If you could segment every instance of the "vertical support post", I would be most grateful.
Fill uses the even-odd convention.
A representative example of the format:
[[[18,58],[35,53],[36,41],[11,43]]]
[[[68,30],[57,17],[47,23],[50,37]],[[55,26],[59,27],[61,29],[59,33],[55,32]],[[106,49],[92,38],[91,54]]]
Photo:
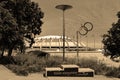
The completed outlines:
[[[78,38],[79,31],[76,32],[77,46],[77,59],[79,63],[79,40],[78,42],[79,38],[78,40],[79,36]]]
[[[65,10],[70,9],[73,7],[69,5],[57,5],[56,8],[62,10],[63,12],[63,63],[65,60],[65,25],[64,12]]]
[[[94,49],[96,49],[95,42],[95,35],[93,35],[94,43]]]
[[[64,13],[64,9],[63,11],[63,61],[65,61],[65,21],[64,16],[65,18]]]
[[[86,44],[86,50],[88,50],[88,39],[87,34],[89,30],[90,32],[93,28],[93,27],[92,23],[88,22],[86,22],[86,24],[85,22],[83,26],[81,24],[80,31],[76,31],[76,33],[77,45],[76,44],[77,48],[77,59],[79,63],[79,41],[78,42],[79,38],[78,40],[79,37],[78,36],[79,34],[84,36],[85,34],[86,36],[86,42],[87,46]],[[91,29],[87,28],[88,27],[84,25],[89,24],[91,25]],[[84,28],[84,31],[87,31],[85,33],[79,32],[83,29],[81,28]],[[80,38],[81,40],[81,36],[80,36]],[[80,42],[82,41],[80,40]]]
[[[86,35],[86,51],[88,51],[88,35]]]

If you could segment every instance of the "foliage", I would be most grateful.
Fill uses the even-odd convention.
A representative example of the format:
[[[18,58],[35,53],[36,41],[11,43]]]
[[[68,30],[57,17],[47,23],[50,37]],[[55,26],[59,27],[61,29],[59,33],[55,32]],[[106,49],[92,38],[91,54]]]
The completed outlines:
[[[38,57],[46,57],[47,58],[51,55],[49,53],[38,50],[33,50],[35,51],[29,51],[28,54],[32,55],[36,55]]]
[[[5,5],[3,7],[9,10],[9,11],[14,17],[17,21],[18,25],[21,29],[20,29],[22,34],[23,33],[26,35],[30,33],[33,33],[35,35],[40,33],[41,32],[41,28],[40,27],[42,24],[41,18],[43,18],[43,13],[39,7],[37,3],[33,2],[32,2],[29,0],[8,0],[4,2]]]
[[[24,54],[18,54],[18,55],[14,57],[15,64],[7,64],[6,67],[7,67],[17,74],[18,75],[22,75],[26,76],[30,73],[40,72],[44,70],[45,67],[49,67],[56,66],[60,65],[62,61],[62,58],[58,57],[52,57],[48,58],[42,57],[44,58],[38,57],[36,56],[38,55]],[[61,59],[57,61],[57,60],[54,59]]]
[[[72,58],[74,59],[68,59],[68,61],[67,62],[72,64],[76,64],[82,68],[90,68],[94,70],[95,70],[95,74],[99,75],[103,75],[107,72],[105,71],[108,71],[110,68],[106,66],[107,65],[103,63],[99,63],[97,59],[94,58],[90,59],[92,58],[85,59],[87,58],[80,58],[78,63],[76,60],[77,59]]]
[[[51,56],[53,57],[49,57],[46,61],[46,66],[49,67],[57,67],[61,65],[63,60],[62,57],[56,56]]]
[[[6,10],[7,10],[6,15],[4,12],[5,15],[0,15],[1,16],[0,18],[4,17],[5,16],[5,21],[2,19],[0,19],[1,24],[0,25],[0,29],[3,31],[0,33],[0,37],[2,35],[6,35],[3,37],[5,38],[1,37],[0,38],[4,43],[0,44],[0,45],[3,49],[3,53],[4,51],[4,50],[9,48],[8,55],[11,56],[12,52],[13,49],[16,48],[20,48],[21,52],[23,51],[24,47],[24,39],[26,38],[30,40],[30,48],[34,42],[35,35],[37,35],[41,33],[41,26],[43,22],[42,23],[41,18],[43,18],[43,13],[39,7],[37,3],[33,2],[30,0],[0,0],[0,6]],[[2,12],[1,14],[3,13],[2,11],[4,10],[0,10]],[[4,34],[3,32],[4,29]]]
[[[19,32],[17,28],[18,28],[16,21],[14,18],[13,16],[12,18],[12,16],[8,10],[3,8],[0,6],[0,47],[2,51],[2,56],[3,54],[5,49],[8,49],[8,55],[11,55],[11,49],[12,49],[16,46],[14,45],[18,45],[19,46],[20,45],[22,45],[22,39],[20,35],[19,36]],[[20,44],[19,45],[18,44],[19,42]]]
[[[17,31],[16,28],[17,30],[17,25],[15,20],[9,12],[9,11],[1,7],[0,8],[0,36],[1,44],[5,45],[4,44],[7,46],[7,43],[9,46],[10,42],[11,44],[13,40],[11,39],[17,38],[13,36],[16,36]],[[14,38],[11,38],[12,37]]]
[[[108,70],[110,71],[106,71],[108,72],[104,75],[109,76],[120,78],[120,67],[118,68],[112,68]]]
[[[14,64],[15,63],[14,58],[15,57],[10,56],[12,57],[4,56],[2,57],[0,57],[0,64],[6,65],[7,64]]]
[[[104,45],[104,49],[105,53],[104,51],[105,56],[111,56],[111,59],[113,59],[117,57],[120,57],[120,13],[119,11],[117,15],[118,17],[119,18],[117,23],[113,23],[112,25],[112,29],[111,27],[107,34],[104,34],[103,36],[103,40],[102,41]]]
[[[41,72],[45,69],[43,68],[50,67],[59,67],[62,63],[63,65],[62,61],[62,57],[56,56],[51,56],[47,58],[42,57],[44,58],[42,58],[37,56],[38,55],[25,54],[21,54],[17,55],[14,59],[15,62],[16,60],[16,63],[14,64],[9,64],[5,66],[7,67],[17,74],[19,75],[23,75],[26,76],[30,73]],[[76,64],[82,68],[82,67],[86,68],[90,68],[94,70],[95,70],[95,74],[100,75],[104,75],[108,76],[119,77],[120,69],[120,68],[116,68],[108,67],[104,64],[102,63],[97,63],[99,62],[95,59],[87,59],[83,58],[79,59],[79,62],[77,62],[75,58],[66,58],[66,64]],[[113,74],[116,73],[116,75],[112,75]],[[111,75],[110,74],[111,73],[112,73]]]
[[[43,67],[45,67],[45,62],[44,58],[40,58],[34,55],[24,54],[21,54],[17,55],[15,58],[14,56],[14,60],[16,63],[15,64],[11,64],[5,65],[14,72],[19,75],[23,75],[26,76],[30,73],[43,71]]]

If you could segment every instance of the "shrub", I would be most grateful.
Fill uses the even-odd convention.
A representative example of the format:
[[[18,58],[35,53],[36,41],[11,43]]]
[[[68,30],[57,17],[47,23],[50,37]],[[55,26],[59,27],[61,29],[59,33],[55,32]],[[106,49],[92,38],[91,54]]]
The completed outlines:
[[[63,61],[62,58],[63,57],[54,56],[49,57],[46,61],[46,66],[49,67],[55,67],[61,65]]]
[[[84,58],[79,59],[79,63],[76,59],[72,58],[74,59],[68,59],[68,63],[75,64],[76,64],[82,68],[90,68],[94,70],[95,70],[95,74],[98,74],[96,75],[101,74],[105,74],[106,72],[107,71],[111,68],[107,67],[104,63],[98,63],[98,60],[94,58],[90,59],[92,58],[86,58],[88,59]]]
[[[38,72],[42,71],[45,66],[45,60],[43,60],[43,59],[36,56],[36,55],[22,54],[18,54],[20,55],[16,55],[14,58],[15,64],[11,64],[5,65],[14,72],[19,75],[25,75],[25,76],[29,74],[27,73]]]
[[[105,75],[111,77],[115,77],[120,78],[120,65],[119,68],[115,68],[115,67],[108,70]]]
[[[35,55],[38,57],[49,57],[51,55],[49,53],[38,50],[33,50],[35,51],[29,51],[28,54]]]

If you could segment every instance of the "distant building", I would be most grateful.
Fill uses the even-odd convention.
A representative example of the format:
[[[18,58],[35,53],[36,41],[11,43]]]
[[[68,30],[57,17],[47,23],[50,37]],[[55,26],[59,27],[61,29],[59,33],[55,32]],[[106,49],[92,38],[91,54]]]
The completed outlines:
[[[63,37],[62,36],[58,36],[50,35],[51,36],[46,36],[36,37],[35,39],[35,43],[33,44],[33,48],[40,48],[42,51],[42,49],[46,49],[53,50],[51,49],[61,50],[63,47]],[[75,50],[77,48],[77,42],[68,37],[65,37],[65,46],[66,50]],[[81,41],[78,45],[79,45],[79,49],[80,47],[81,49],[86,47]]]

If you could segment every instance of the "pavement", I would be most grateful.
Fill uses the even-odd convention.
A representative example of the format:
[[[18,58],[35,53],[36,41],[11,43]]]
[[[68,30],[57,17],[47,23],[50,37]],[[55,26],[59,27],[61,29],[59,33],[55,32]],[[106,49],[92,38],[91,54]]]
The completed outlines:
[[[43,74],[41,73],[37,73],[31,74],[27,76],[18,76],[5,67],[6,66],[0,65],[0,80],[120,80],[120,79],[116,78],[112,78],[101,75],[96,75],[93,77],[43,77]]]

